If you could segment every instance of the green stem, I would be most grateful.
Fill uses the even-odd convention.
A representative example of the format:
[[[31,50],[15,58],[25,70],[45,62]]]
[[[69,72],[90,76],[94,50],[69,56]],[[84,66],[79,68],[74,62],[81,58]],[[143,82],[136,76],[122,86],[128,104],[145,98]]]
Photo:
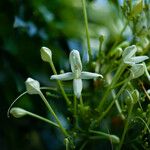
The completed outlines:
[[[131,103],[130,107],[129,108],[128,117],[126,121],[123,133],[121,139],[118,150],[121,150],[121,148],[123,144],[123,142],[125,138],[126,133],[129,125],[129,121],[131,116],[134,104],[135,103]]]
[[[74,97],[74,116],[78,115],[77,114],[77,99],[75,95]]]
[[[92,127],[96,125],[94,124],[96,124],[100,123],[103,118],[105,117],[112,107],[117,99],[118,99],[120,95],[123,91],[127,85],[130,80],[130,77],[128,80],[122,87],[119,91],[116,96],[113,100],[109,105],[105,111],[103,112],[102,113],[100,117],[92,124]]]
[[[82,96],[81,94],[80,99],[80,109],[82,117],[84,117],[84,106]]]
[[[60,128],[63,134],[67,137],[68,137],[68,133],[67,132],[62,125],[57,116],[50,105],[45,97],[41,91],[39,94],[42,99],[49,110],[54,117]]]
[[[82,2],[83,13],[84,17],[85,25],[86,33],[87,41],[88,49],[89,59],[92,60],[92,52],[90,44],[90,38],[88,28],[88,22],[86,8],[86,1],[85,0],[81,0]]]
[[[128,24],[128,20],[125,25],[121,31],[119,36],[118,37],[116,41],[112,47],[110,51],[111,52],[114,47],[120,42],[120,37],[121,39],[122,35],[126,28]]]
[[[122,118],[123,121],[125,118],[124,113],[123,115],[122,110],[118,101],[118,99],[115,100],[116,107],[119,113],[121,118]],[[112,95],[114,100],[116,97],[116,95],[114,90],[112,90]]]
[[[139,119],[144,123],[145,127],[143,130],[143,133],[146,133],[147,129],[150,134],[150,128],[149,127],[150,123],[150,119],[148,117],[149,121],[148,119],[147,124],[143,118],[136,116],[137,119]]]
[[[100,131],[89,130],[89,132],[94,133],[99,135],[102,136],[103,138],[110,139],[113,143],[119,143],[120,141],[119,137],[117,137],[116,135],[107,134],[108,133],[100,132]],[[92,140],[92,137],[94,138],[95,136],[93,136],[91,137]],[[97,136],[96,137],[97,137]]]
[[[82,95],[80,97],[80,102],[82,108],[84,106],[83,102]]]
[[[102,108],[104,103],[109,95],[109,93],[112,88],[112,86],[113,88],[115,84],[116,84],[124,70],[125,70],[126,66],[127,65],[122,62],[118,68],[118,69],[115,75],[112,80],[112,81],[106,91],[103,97],[98,106],[97,110],[100,112],[102,111]]]
[[[88,140],[84,142],[81,146],[79,150],[83,150],[87,144],[88,142]]]
[[[61,81],[57,80],[57,82],[59,86],[63,96],[64,96],[65,99],[68,106],[72,105],[71,104],[71,102],[68,98],[62,85]],[[50,65],[54,74],[57,75],[57,72],[53,63],[53,61],[50,61]]]
[[[36,114],[32,113],[28,111],[25,112],[28,114],[28,115],[43,121],[49,123],[49,124],[59,128],[59,125],[43,117]]]
[[[65,140],[66,150],[69,150],[69,141],[66,137]]]
[[[77,115],[77,99],[75,95],[74,98],[74,111],[75,123],[75,127],[77,127],[78,116]]]

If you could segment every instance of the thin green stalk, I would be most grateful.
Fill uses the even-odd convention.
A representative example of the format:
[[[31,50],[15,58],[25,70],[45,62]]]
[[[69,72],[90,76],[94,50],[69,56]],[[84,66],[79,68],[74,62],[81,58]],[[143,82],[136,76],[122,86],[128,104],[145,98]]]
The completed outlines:
[[[104,57],[104,52],[102,52],[102,47],[104,40],[104,38],[102,34],[99,38],[99,46],[98,59],[100,60],[101,57]]]
[[[74,97],[74,116],[78,115],[77,114],[77,99],[75,95]]]
[[[115,102],[116,107],[119,113],[121,118],[124,120],[125,118],[124,113],[123,115],[122,110],[118,101],[118,99],[116,99]],[[112,90],[112,95],[114,100],[116,97],[116,95],[114,90]]]
[[[150,119],[148,118],[147,124],[143,118],[136,116],[137,119],[139,119],[144,123],[145,127],[143,130],[143,131],[145,134],[147,129],[150,134],[150,128],[149,127],[150,123]]]
[[[89,130],[89,132],[97,134],[103,137],[104,138],[109,139],[114,143],[119,143],[120,141],[119,137],[118,137],[115,135],[108,134],[100,131]],[[92,140],[92,137],[95,138],[95,136],[92,136],[91,138]],[[96,135],[96,137],[97,137],[97,136]]]
[[[81,94],[80,99],[80,109],[82,117],[84,117],[84,106],[82,96]]]
[[[86,1],[85,0],[81,0],[82,2],[83,13],[84,17],[85,25],[86,33],[87,41],[88,49],[89,59],[92,60],[92,52],[90,44],[90,39],[88,27],[88,22],[86,8]]]
[[[88,140],[84,142],[81,146],[79,150],[83,150],[87,144],[88,142]]]
[[[127,130],[128,130],[129,122],[132,112],[134,104],[135,103],[131,103],[130,107],[129,108],[128,117],[126,121],[123,133],[121,139],[118,150],[121,150],[123,144],[123,140],[124,141]]]
[[[65,140],[66,150],[69,150],[69,141],[66,137]]]
[[[75,95],[74,98],[74,111],[75,123],[76,128],[77,126],[78,117],[77,114],[77,99]]]
[[[64,96],[65,99],[68,106],[72,105],[71,104],[71,102],[67,96],[63,87],[61,81],[57,80],[57,82],[59,86],[63,96]],[[57,72],[54,65],[52,61],[50,61],[50,65],[54,74],[57,75]]]
[[[122,62],[118,68],[118,69],[115,75],[112,80],[112,81],[104,94],[104,95],[97,108],[97,109],[100,113],[102,110],[103,105],[109,95],[109,93],[112,88],[112,86],[113,88],[115,84],[116,84],[124,70],[125,70],[126,66],[127,65]]]
[[[82,108],[84,106],[83,102],[82,95],[80,97],[80,102]]]
[[[125,30],[128,25],[128,20],[125,24],[125,25],[121,31],[120,34],[116,40],[116,41],[112,47],[113,48],[109,51],[111,52],[111,51],[120,41],[120,39]]]
[[[64,127],[62,125],[57,116],[50,105],[45,97],[41,91],[39,94],[42,99],[49,110],[52,114],[56,120],[56,121],[58,124],[63,134],[67,137],[68,137],[68,134]]]
[[[128,79],[124,79],[124,80],[120,82],[115,84],[111,89],[114,89],[120,86],[126,82],[127,82]]]
[[[105,117],[112,107],[117,99],[118,99],[120,95],[123,91],[127,85],[130,80],[130,77],[128,80],[122,87],[117,94],[115,98],[114,100],[113,98],[113,100],[109,105],[107,108],[96,121],[92,126],[94,126],[94,124],[100,123],[101,120]]]
[[[54,126],[60,128],[59,125],[43,117],[36,114],[32,113],[28,111],[25,112],[28,114],[28,115],[43,121],[49,123],[49,124]]]

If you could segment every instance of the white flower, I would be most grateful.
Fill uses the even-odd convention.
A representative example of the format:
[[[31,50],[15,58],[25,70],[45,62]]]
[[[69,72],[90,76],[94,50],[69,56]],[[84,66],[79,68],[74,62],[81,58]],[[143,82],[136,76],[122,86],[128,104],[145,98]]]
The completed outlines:
[[[26,91],[27,89],[28,94],[39,94],[40,92],[40,85],[38,81],[31,78],[27,78],[26,82],[25,80],[26,87]]]
[[[82,65],[79,52],[76,50],[72,50],[69,57],[70,65],[71,63],[71,68],[72,72],[65,73],[58,75],[53,75],[52,74],[51,79],[63,80],[61,81],[73,80],[73,87],[74,93],[77,98],[80,98],[81,93],[82,89],[82,79],[91,79],[99,77],[103,78],[103,76],[99,74],[95,73],[87,72],[82,71]]]
[[[128,64],[132,66],[132,65],[142,62],[150,57],[146,56],[135,56],[136,50],[137,52],[137,47],[134,45],[131,46],[127,47],[123,52],[122,56],[123,58],[123,62],[126,64]]]

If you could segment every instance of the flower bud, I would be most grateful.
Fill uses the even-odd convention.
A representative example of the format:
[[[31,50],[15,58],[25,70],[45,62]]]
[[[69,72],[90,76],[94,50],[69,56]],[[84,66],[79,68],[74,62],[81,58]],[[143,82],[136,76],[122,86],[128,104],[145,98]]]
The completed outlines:
[[[25,111],[24,109],[17,107],[15,107],[10,110],[10,114],[11,114],[16,118],[20,118],[26,115],[27,115],[26,109]]]
[[[123,51],[121,47],[118,47],[116,50],[116,55],[115,53],[116,57],[120,57],[122,55]]]
[[[139,92],[136,88],[132,93],[131,96],[132,94],[134,104],[136,104],[139,99]]]
[[[104,35],[100,35],[99,38],[99,42],[102,43],[103,42],[105,38]]]
[[[50,62],[52,59],[52,53],[50,49],[46,47],[43,47],[40,49],[41,55],[42,60],[46,62]]]
[[[27,78],[26,82],[25,80],[26,87],[26,91],[27,89],[28,94],[39,94],[40,90],[40,85],[38,81],[31,78]]]

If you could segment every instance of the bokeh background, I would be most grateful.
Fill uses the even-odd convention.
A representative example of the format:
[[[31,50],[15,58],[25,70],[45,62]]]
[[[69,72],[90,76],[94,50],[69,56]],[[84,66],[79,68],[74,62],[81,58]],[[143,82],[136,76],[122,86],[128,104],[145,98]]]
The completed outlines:
[[[25,87],[24,83],[27,77],[31,77],[39,81],[42,86],[49,86],[52,84],[48,77],[53,74],[50,66],[46,63],[42,62],[40,55],[40,48],[43,46],[49,47],[52,51],[53,55],[53,60],[58,72],[62,69],[65,71],[71,70],[68,61],[68,56],[71,49],[78,49],[82,55],[82,59],[85,64],[88,61],[86,39],[83,15],[82,8],[82,4],[80,0],[1,0],[0,3],[0,150],[47,150],[64,149],[59,132],[45,123],[30,117],[24,117],[20,119],[16,119],[12,117],[8,118],[7,113],[8,108],[15,98],[23,92],[25,91]],[[93,55],[94,57],[99,48],[99,35],[105,35],[105,43],[103,46],[104,51],[109,51],[109,47],[114,43],[121,31],[124,25],[124,20],[120,6],[123,1],[111,0],[87,0],[87,10],[89,22],[89,26]],[[30,96],[26,95],[19,100],[15,105],[29,110],[43,116],[49,117],[44,105],[38,97],[39,96]],[[131,36],[131,32],[128,28],[124,35],[125,39],[130,40]],[[55,101],[54,104],[59,105],[58,108],[61,109],[63,102]]]

